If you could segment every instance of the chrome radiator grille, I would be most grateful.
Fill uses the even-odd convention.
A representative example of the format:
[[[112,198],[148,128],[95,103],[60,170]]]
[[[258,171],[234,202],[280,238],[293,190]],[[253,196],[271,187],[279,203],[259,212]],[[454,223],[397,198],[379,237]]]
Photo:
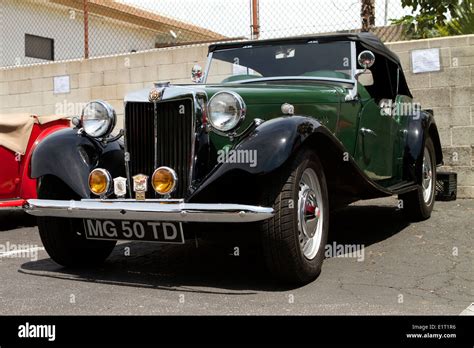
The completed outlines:
[[[183,198],[190,184],[190,172],[192,160],[193,134],[193,121],[192,100],[186,99],[174,101],[165,101],[156,104],[156,115],[153,103],[130,102],[126,103],[125,116],[126,142],[127,152],[131,155],[128,164],[130,178],[137,174],[144,174],[150,176],[157,167],[167,166],[175,170],[178,176],[177,188],[170,197]],[[150,184],[147,197],[156,197]],[[156,142],[155,139],[155,126],[156,128]]]

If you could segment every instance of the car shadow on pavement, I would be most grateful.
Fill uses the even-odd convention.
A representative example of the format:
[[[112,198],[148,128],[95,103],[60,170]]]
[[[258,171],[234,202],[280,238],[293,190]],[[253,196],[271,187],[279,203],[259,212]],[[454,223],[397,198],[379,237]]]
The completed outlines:
[[[283,286],[272,278],[266,270],[260,248],[253,243],[239,244],[227,241],[191,240],[182,246],[158,245],[153,243],[133,242],[124,242],[117,245],[112,254],[103,265],[96,269],[73,269],[60,267],[49,258],[23,264],[18,272],[45,277],[51,277],[70,280],[127,286],[162,289],[171,291],[225,294],[232,295],[253,294],[258,291],[282,291],[294,289],[294,285]],[[386,206],[351,206],[333,214],[331,223],[329,243],[362,245],[366,248],[373,244],[387,239],[407,227],[409,223],[397,208]],[[349,262],[357,262],[348,258]]]
[[[0,212],[0,232],[7,231],[23,227],[31,227],[36,226],[36,217],[29,215],[20,209],[4,210],[2,209]]]
[[[330,218],[331,223],[328,243],[359,245],[366,247],[387,239],[409,226],[410,222],[406,217],[402,210],[392,206],[366,205],[360,205],[358,206],[350,206],[336,212]]]

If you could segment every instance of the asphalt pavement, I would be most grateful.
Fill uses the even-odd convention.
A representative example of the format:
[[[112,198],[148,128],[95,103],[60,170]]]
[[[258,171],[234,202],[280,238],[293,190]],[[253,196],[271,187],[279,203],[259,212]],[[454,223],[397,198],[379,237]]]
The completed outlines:
[[[271,278],[265,269],[259,248],[250,241],[231,237],[240,231],[229,231],[229,237],[212,240],[199,238],[188,241],[183,247],[139,242],[120,242],[104,265],[97,269],[65,269],[50,259],[42,246],[34,219],[20,212],[0,212],[0,315],[52,315],[119,314],[150,315],[263,314],[320,315],[407,314],[458,315],[474,302],[474,263],[473,232],[474,200],[459,200],[452,202],[436,202],[432,217],[424,222],[410,223],[405,219],[394,198],[359,202],[334,214],[331,218],[328,257],[324,263],[322,272],[316,281],[301,287],[284,286]],[[246,236],[256,232],[245,229]],[[220,230],[219,235],[227,234],[227,230]]]

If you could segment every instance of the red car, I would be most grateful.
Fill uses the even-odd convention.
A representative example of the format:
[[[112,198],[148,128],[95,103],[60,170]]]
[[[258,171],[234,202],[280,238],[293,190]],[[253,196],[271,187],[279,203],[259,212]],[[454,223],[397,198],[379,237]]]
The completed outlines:
[[[38,144],[46,137],[56,131],[69,127],[70,121],[64,117],[60,116],[41,116],[26,114],[0,114],[0,209],[9,209],[21,207],[26,200],[37,196],[36,189],[36,180],[31,178],[29,172],[29,166],[32,153]]]

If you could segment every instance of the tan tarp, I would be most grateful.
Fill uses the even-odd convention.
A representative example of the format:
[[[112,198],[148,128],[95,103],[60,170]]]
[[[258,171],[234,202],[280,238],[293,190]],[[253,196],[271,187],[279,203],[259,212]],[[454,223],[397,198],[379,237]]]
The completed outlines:
[[[24,155],[26,150],[33,126],[35,123],[44,124],[60,119],[65,118],[64,116],[55,115],[47,116],[38,116],[24,113],[26,114],[0,114],[0,145],[14,152]]]

